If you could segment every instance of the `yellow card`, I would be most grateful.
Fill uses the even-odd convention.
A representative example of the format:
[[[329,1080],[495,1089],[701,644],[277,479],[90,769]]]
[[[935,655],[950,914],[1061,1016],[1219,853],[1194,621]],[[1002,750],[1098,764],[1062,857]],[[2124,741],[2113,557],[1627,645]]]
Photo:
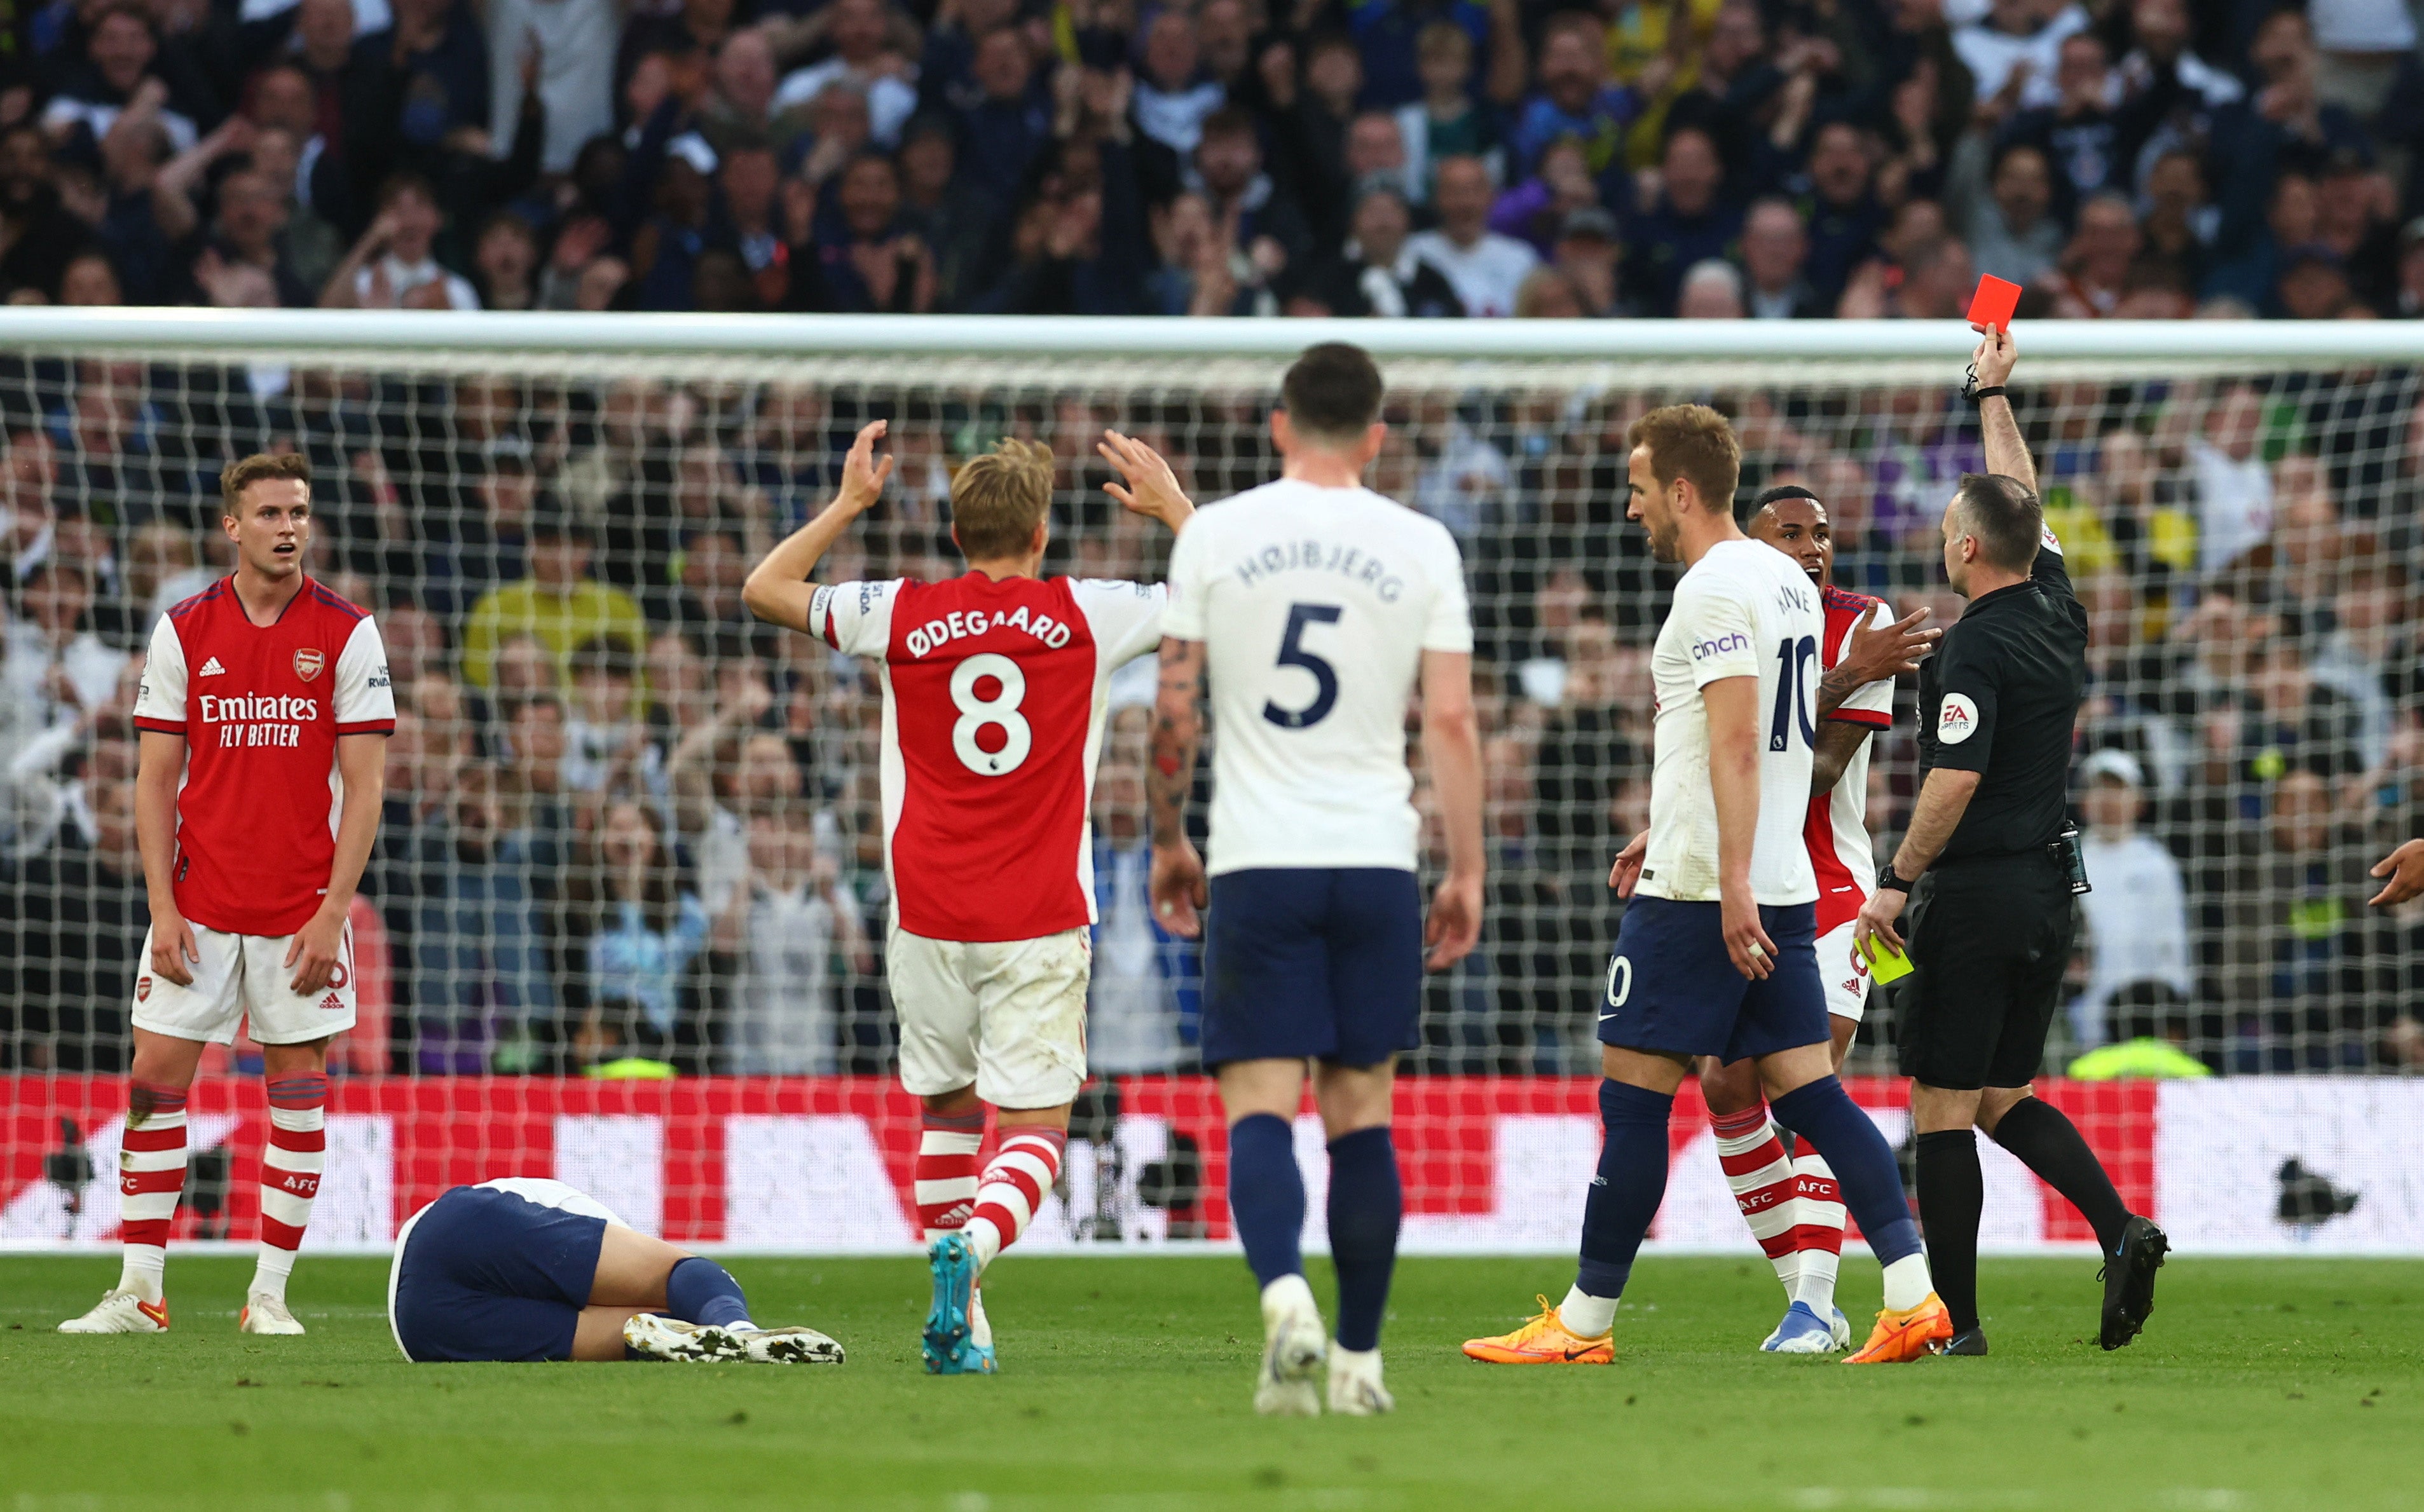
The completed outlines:
[[[1915,969],[1907,956],[1885,943],[1881,937],[1872,936],[1863,947],[1863,953],[1869,964],[1872,981],[1878,985],[1889,984],[1908,975]]]

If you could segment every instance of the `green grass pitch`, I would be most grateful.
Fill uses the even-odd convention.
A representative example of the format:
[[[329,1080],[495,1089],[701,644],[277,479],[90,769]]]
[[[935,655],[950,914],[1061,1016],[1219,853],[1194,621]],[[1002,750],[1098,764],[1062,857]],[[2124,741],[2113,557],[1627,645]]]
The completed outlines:
[[[1779,1296],[1757,1261],[1655,1259],[1640,1265],[1619,1319],[1614,1368],[1486,1368],[1456,1353],[1462,1337],[1512,1325],[1537,1290],[1560,1294],[1570,1266],[1555,1261],[1411,1259],[1402,1264],[1384,1345],[1399,1411],[1385,1420],[1260,1421],[1247,1400],[1257,1342],[1251,1284],[1235,1258],[1011,1258],[987,1287],[1005,1368],[997,1378],[927,1378],[915,1347],[927,1293],[922,1266],[909,1260],[734,1261],[761,1322],[808,1321],[846,1342],[847,1366],[406,1365],[382,1319],[385,1263],[306,1258],[292,1293],[309,1338],[256,1340],[232,1330],[248,1260],[177,1257],[169,1269],[177,1331],[167,1337],[70,1339],[50,1331],[114,1279],[114,1260],[0,1258],[0,1512],[77,1512],[198,1506],[308,1511],[837,1505],[971,1512],[1074,1508],[1154,1512],[1236,1506],[1309,1509],[1558,1507],[2225,1512],[2424,1505],[2424,1263],[2174,1260],[2147,1335],[2117,1355],[2097,1350],[2092,1261],[1990,1262],[1984,1279],[1993,1357],[1867,1370],[1756,1354]],[[1844,1295],[1874,1298],[1874,1267],[1847,1261]]]

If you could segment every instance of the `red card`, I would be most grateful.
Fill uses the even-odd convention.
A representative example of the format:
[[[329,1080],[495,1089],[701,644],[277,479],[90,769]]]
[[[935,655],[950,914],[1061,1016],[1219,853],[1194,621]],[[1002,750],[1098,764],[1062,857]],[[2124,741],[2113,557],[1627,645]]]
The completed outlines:
[[[2021,286],[1990,275],[1982,276],[1968,314],[1967,320],[1973,327],[2007,330],[2021,293]]]

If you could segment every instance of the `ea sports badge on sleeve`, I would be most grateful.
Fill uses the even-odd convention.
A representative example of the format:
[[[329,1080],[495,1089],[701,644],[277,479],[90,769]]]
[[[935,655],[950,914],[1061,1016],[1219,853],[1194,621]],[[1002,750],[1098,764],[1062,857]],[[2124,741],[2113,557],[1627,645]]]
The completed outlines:
[[[1868,966],[1872,982],[1876,985],[1890,984],[1910,974],[1915,968],[1906,955],[1888,945],[1880,938],[1873,936],[1859,947]]]

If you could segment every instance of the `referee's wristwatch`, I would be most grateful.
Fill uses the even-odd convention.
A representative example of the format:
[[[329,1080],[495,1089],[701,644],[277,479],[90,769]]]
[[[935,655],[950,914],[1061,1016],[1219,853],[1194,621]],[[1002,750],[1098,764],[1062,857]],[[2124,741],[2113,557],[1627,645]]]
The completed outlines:
[[[1890,863],[1877,873],[1875,885],[1878,890],[1894,890],[1908,893],[1912,884],[1909,881],[1899,877]]]

